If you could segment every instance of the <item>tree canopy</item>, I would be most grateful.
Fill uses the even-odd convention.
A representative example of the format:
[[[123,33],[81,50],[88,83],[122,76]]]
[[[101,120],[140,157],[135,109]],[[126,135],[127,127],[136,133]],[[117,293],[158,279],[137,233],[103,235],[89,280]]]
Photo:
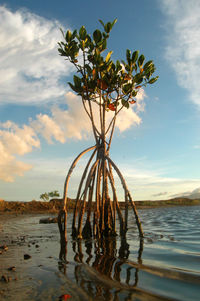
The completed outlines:
[[[117,59],[115,63],[111,58],[113,51],[106,52],[106,56],[104,53],[107,49],[107,41],[114,25],[117,21],[117,18],[112,22],[105,23],[101,20],[99,20],[103,28],[103,30],[96,29],[91,36],[83,25],[79,31],[75,30],[72,33],[69,29],[66,34],[62,31],[64,41],[58,43],[59,47],[58,50],[61,56],[63,56],[68,60],[76,67],[77,73],[73,78],[73,83],[69,82],[71,89],[81,96],[83,101],[87,100],[95,102],[100,106],[105,105],[106,110],[114,111],[117,113],[124,107],[129,108],[130,105],[135,104],[136,100],[135,98],[140,88],[149,84],[153,84],[159,77],[151,77],[155,71],[155,67],[152,60],[145,62],[145,58],[143,54],[140,55],[138,50],[131,52],[128,48],[126,51],[125,60],[118,61]]]

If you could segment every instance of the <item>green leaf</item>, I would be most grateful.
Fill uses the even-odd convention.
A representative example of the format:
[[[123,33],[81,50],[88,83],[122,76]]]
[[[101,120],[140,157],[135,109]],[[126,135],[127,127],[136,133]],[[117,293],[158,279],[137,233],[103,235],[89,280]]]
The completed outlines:
[[[76,88],[75,87],[72,83],[68,82],[69,85],[73,91],[78,92],[80,91]]]
[[[103,38],[108,39],[109,35],[108,33],[107,35],[104,31],[103,34]]]
[[[132,84],[130,83],[126,84],[122,87],[123,92],[126,94],[130,93],[132,89]]]
[[[137,91],[133,90],[131,93],[131,96],[134,97],[137,95]]]
[[[115,18],[111,25],[112,25],[111,28],[116,24],[117,20],[117,18]]]
[[[138,66],[141,67],[142,67],[145,59],[144,55],[143,54],[141,55],[140,56],[138,60]]]
[[[130,66],[129,65],[125,65],[126,72],[127,70],[129,73],[130,69]]]
[[[79,35],[81,40],[85,40],[87,35],[87,34],[86,30],[84,26],[82,26],[79,31]]]
[[[61,27],[60,30],[63,36],[64,39],[65,37],[64,32]]]
[[[106,33],[109,33],[110,32],[112,28],[112,25],[109,21],[104,27]]]
[[[111,55],[113,52],[114,51],[110,51],[107,55],[105,59],[105,61],[107,64],[109,60],[111,56]]]
[[[110,72],[111,69],[115,69],[115,65],[114,65],[113,61],[110,61],[108,65],[106,67],[107,72]]]
[[[102,35],[100,31],[99,30],[95,30],[93,33],[93,37],[96,44],[100,42],[102,38]]]
[[[159,76],[158,76],[154,78],[153,78],[147,83],[152,84],[154,83],[158,80]]]
[[[122,105],[128,109],[129,108],[129,104],[128,101],[127,101],[124,99],[121,100]]]
[[[99,43],[96,44],[98,48],[99,52],[102,52],[106,49],[107,45],[106,39],[102,39]]]
[[[61,48],[58,48],[58,50],[61,56],[66,56],[66,52]]]
[[[121,64],[120,63],[118,59],[116,62],[116,71],[119,72],[122,68]]]
[[[81,50],[84,50],[85,46],[85,41],[83,40],[81,41],[80,42],[80,46]]]
[[[128,48],[126,51],[126,58],[128,63],[130,64],[131,58],[131,52]]]
[[[75,74],[73,78],[75,85],[76,88],[80,88],[81,86],[81,79],[77,76]]]
[[[66,34],[66,37],[65,38],[68,43],[71,41],[72,35],[71,31],[69,29]]]
[[[137,85],[142,83],[143,79],[143,75],[142,75],[139,73],[134,76],[134,80]]]
[[[134,51],[132,54],[132,63],[134,64],[137,60],[139,55],[139,51]]]
[[[104,24],[103,21],[99,19],[99,21],[104,28]]]
[[[152,59],[150,62],[149,60],[146,64],[145,62],[144,69],[145,71],[150,68],[150,67],[154,65]]]
[[[74,39],[77,35],[77,30],[74,30],[72,36]]]
[[[69,44],[69,48],[68,50],[72,59],[73,59],[78,56],[79,50],[79,46],[78,48],[77,41],[76,43],[73,39]]]
[[[107,47],[107,42],[105,38],[102,43],[101,52],[104,51]]]

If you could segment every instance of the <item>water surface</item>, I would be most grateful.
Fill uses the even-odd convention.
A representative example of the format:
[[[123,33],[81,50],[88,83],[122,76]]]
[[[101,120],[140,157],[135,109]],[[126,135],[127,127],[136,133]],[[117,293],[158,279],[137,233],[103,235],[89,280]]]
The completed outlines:
[[[129,216],[129,229],[126,242],[119,237],[100,243],[94,240],[77,242],[71,240],[69,228],[68,241],[66,245],[60,245],[60,239],[57,224],[39,224],[39,219],[45,216],[34,216],[26,215],[19,217],[2,217],[0,223],[0,244],[7,243],[9,249],[0,256],[0,271],[9,274],[14,272],[7,272],[7,268],[12,265],[16,266],[17,281],[12,281],[7,284],[0,282],[1,295],[6,300],[30,300],[59,300],[59,295],[66,294],[71,296],[70,300],[177,300],[200,300],[200,206],[187,207],[181,206],[176,207],[145,209],[138,211],[142,221],[145,238],[141,241],[138,236],[137,228],[131,210]],[[24,260],[23,256],[26,252],[32,257],[28,260]],[[71,224],[72,215],[68,213],[68,226]]]

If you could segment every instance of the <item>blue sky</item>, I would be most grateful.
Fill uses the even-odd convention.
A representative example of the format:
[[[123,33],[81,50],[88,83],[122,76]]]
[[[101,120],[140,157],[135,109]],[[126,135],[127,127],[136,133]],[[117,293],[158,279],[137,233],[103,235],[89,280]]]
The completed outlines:
[[[180,195],[189,196],[200,196],[200,81],[200,0],[153,0],[133,1],[105,0],[97,2],[93,1],[68,1],[61,0],[23,1],[9,1],[0,1],[0,198],[7,200],[26,200],[39,199],[40,194],[46,191],[58,190],[62,196],[65,177],[69,167],[75,156],[81,151],[94,143],[90,130],[90,124],[80,105],[80,101],[70,90],[66,83],[70,80],[73,74],[73,68],[58,55],[56,43],[62,39],[59,26],[66,30],[80,28],[83,24],[91,34],[99,25],[98,18],[106,22],[119,19],[111,34],[108,49],[113,51],[113,59],[124,59],[126,49],[139,50],[148,60],[153,59],[156,66],[156,74],[160,77],[156,84],[146,88],[134,110],[127,110],[121,117],[121,124],[116,130],[111,149],[111,157],[122,171],[135,200],[154,199],[165,199]],[[86,158],[81,161],[70,182],[69,196],[74,196],[81,170],[85,162]]]

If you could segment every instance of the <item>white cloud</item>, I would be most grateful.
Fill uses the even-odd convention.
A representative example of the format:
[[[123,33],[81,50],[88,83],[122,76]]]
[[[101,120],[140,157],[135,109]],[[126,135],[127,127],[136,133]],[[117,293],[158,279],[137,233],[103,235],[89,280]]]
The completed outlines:
[[[52,107],[50,115],[44,114],[40,114],[36,116],[36,119],[30,122],[30,125],[35,131],[46,139],[48,143],[52,143],[52,139],[53,139],[62,143],[66,142],[67,139],[77,139],[79,140],[87,138],[91,131],[91,127],[89,119],[83,108],[80,97],[76,96],[73,92],[68,92],[66,95],[67,110],[64,110],[57,106]]]
[[[15,124],[9,121],[0,125],[0,128],[3,128],[0,131],[0,179],[7,182],[13,182],[16,176],[23,176],[25,171],[31,170],[32,166],[23,162],[18,161],[13,154],[22,155],[32,151],[33,147],[37,148],[40,147],[40,142],[38,139],[36,134],[32,128],[26,125],[22,128],[20,128]]]
[[[52,143],[52,139],[53,139],[62,143],[65,143],[67,139],[75,139],[79,140],[83,139],[87,139],[91,136],[92,130],[91,123],[83,107],[80,97],[69,91],[65,96],[66,96],[67,109],[65,111],[57,106],[52,107],[50,115],[45,114],[41,114],[37,115],[35,120],[30,122],[30,126],[39,134],[43,136],[48,142],[48,143]],[[128,129],[132,126],[140,123],[141,119],[137,114],[144,109],[144,104],[143,100],[145,96],[144,91],[142,90],[138,95],[137,104],[131,108],[127,109],[125,108],[120,112],[116,122],[116,127],[122,132]],[[93,108],[95,123],[98,119],[99,112],[96,104],[94,104]],[[110,111],[106,113],[107,121],[108,125],[113,116],[113,112]],[[99,122],[97,122],[97,128],[99,128]]]
[[[144,111],[144,105],[145,107],[144,101],[144,97],[145,99],[146,95],[143,89],[140,89],[136,97],[136,103],[132,108],[131,106],[128,110],[124,109],[120,112],[118,117],[116,121],[116,127],[120,130],[118,131],[122,132],[128,129],[132,126],[135,125],[139,125],[141,122],[142,121],[138,114],[140,113],[138,112]]]
[[[0,103],[16,102],[21,103],[48,101],[53,98],[58,98],[64,95],[66,88],[60,82],[61,77],[70,73],[71,68],[58,54],[57,47],[57,43],[61,38],[59,27],[61,27],[58,21],[51,21],[26,11],[22,10],[14,12],[10,11],[6,7],[0,6]]]
[[[3,129],[4,130],[0,130],[0,137],[1,141],[8,152],[14,154],[23,155],[29,152],[31,152],[33,147],[37,147],[36,148],[40,147],[40,142],[36,134],[33,129],[29,126],[25,125],[21,128],[20,128],[14,123],[10,121],[5,122],[7,123],[0,124],[0,125]]]
[[[32,121],[32,125],[38,133],[40,133],[51,145],[52,141],[52,137],[56,139],[58,141],[62,143],[66,142],[65,141],[65,137],[64,133],[56,122],[49,117],[48,115],[44,114],[45,115],[40,114],[38,115],[37,116],[37,121],[36,119],[33,123]]]
[[[168,39],[168,45],[166,49],[166,58],[170,63],[176,74],[179,85],[184,88],[188,90],[190,99],[196,104],[200,106],[200,85],[199,81],[200,77],[200,8],[200,0],[192,0],[188,1],[182,0],[162,0],[163,8],[163,12],[167,17]]]

